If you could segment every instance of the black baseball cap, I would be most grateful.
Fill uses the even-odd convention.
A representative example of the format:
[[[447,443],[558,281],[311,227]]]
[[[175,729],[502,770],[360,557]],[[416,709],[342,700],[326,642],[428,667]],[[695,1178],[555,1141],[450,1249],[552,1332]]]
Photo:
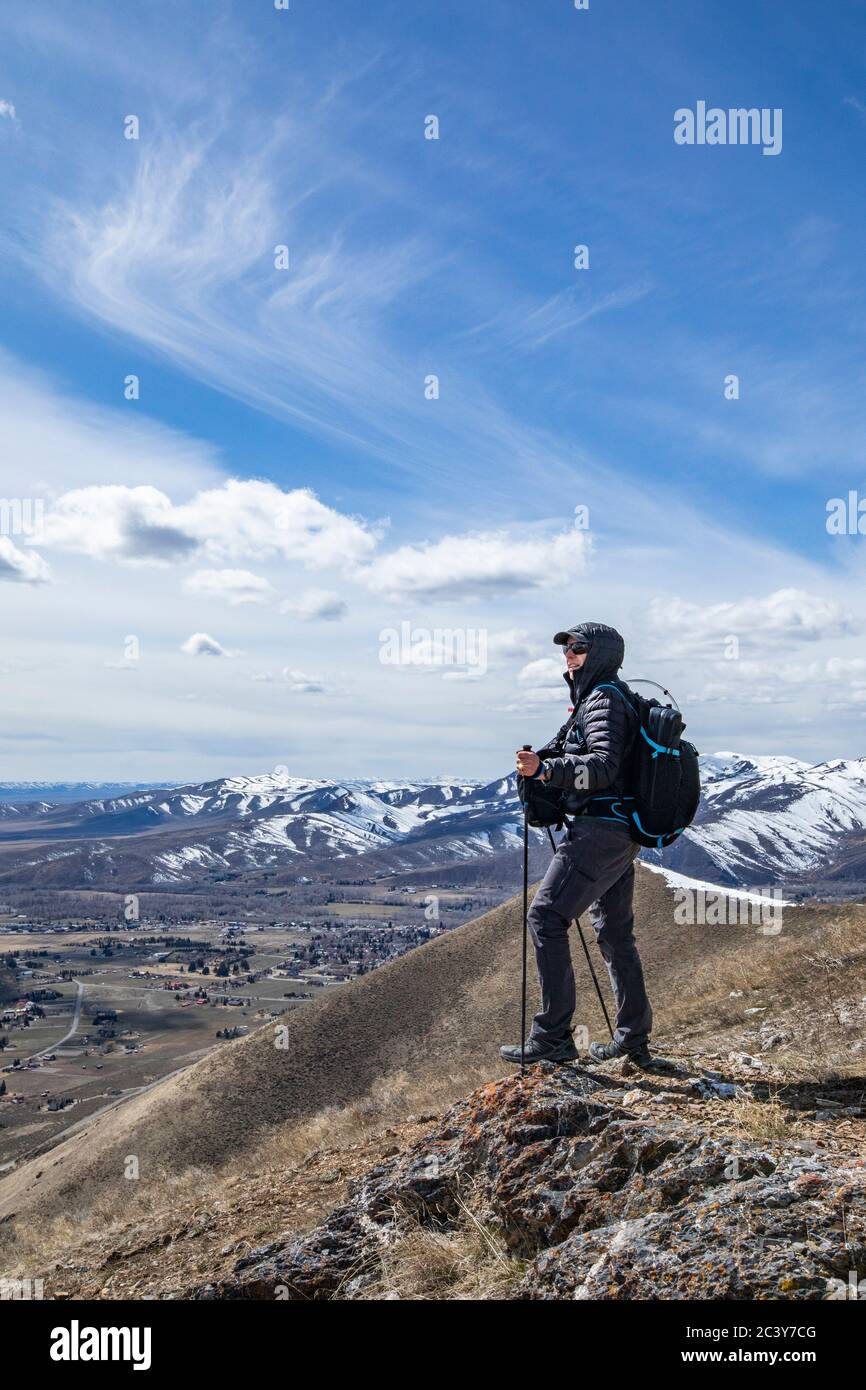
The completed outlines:
[[[591,644],[587,639],[582,629],[577,627],[576,628],[558,632],[553,639],[554,643],[561,646],[566,646],[573,640],[580,640],[588,649]]]

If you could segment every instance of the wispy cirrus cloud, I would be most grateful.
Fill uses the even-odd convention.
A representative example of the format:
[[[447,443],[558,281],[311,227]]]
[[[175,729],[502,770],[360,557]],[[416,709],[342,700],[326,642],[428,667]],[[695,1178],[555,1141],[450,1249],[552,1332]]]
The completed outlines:
[[[110,199],[91,206],[59,202],[46,234],[44,271],[54,290],[82,313],[154,348],[202,379],[270,413],[409,463],[405,451],[425,406],[420,369],[413,384],[396,349],[383,334],[379,316],[382,306],[428,275],[437,261],[433,245],[421,246],[415,235],[361,245],[337,224],[311,242],[296,209],[317,192],[322,170],[315,162],[316,131],[308,130],[300,152],[269,130],[250,130],[251,143],[239,149],[212,122],[162,139],[147,149],[131,178],[122,179]],[[296,162],[296,192],[288,202],[276,192],[272,170],[291,156]],[[274,265],[277,247],[288,247],[289,267],[285,272]]]
[[[647,277],[606,292],[588,296],[582,285],[569,287],[537,305],[524,303],[513,307],[490,322],[473,329],[473,333],[493,334],[505,349],[534,352],[545,346],[553,339],[578,327],[603,314],[628,307],[649,295],[653,288],[652,281]]]
[[[151,348],[205,383],[303,429],[348,445],[417,480],[482,478],[495,468],[503,491],[535,465],[551,485],[571,476],[580,442],[523,419],[498,389],[496,376],[508,338],[530,350],[608,310],[624,307],[649,292],[646,281],[606,291],[582,308],[571,289],[540,303],[525,296],[493,333],[478,335],[469,355],[460,353],[460,321],[477,322],[479,280],[473,265],[449,266],[449,257],[423,218],[399,234],[386,226],[364,240],[353,228],[351,198],[365,179],[358,166],[340,192],[350,200],[342,221],[328,209],[325,233],[317,201],[330,197],[329,177],[344,169],[344,153],[311,113],[302,144],[249,120],[243,141],[220,116],[151,139],[133,171],[113,167],[106,181],[114,192],[93,202],[56,199],[52,217],[32,229],[37,248],[28,265],[73,310]],[[417,335],[407,331],[400,309],[423,292],[432,299],[445,276],[455,327],[420,353]],[[487,306],[498,314],[510,288],[496,281],[484,285]],[[388,188],[404,224],[411,195]],[[293,173],[289,198],[274,179],[274,169]],[[288,270],[275,268],[276,248],[288,248]],[[439,399],[424,395],[429,376],[439,378]],[[596,485],[603,484],[605,469],[597,458],[592,464]]]
[[[126,485],[195,491],[222,481],[225,473],[216,447],[120,405],[113,408],[91,402],[38,368],[24,363],[0,347],[0,434],[7,442],[0,465],[0,479],[4,496],[25,494],[50,500],[71,489],[112,484],[120,477]]]

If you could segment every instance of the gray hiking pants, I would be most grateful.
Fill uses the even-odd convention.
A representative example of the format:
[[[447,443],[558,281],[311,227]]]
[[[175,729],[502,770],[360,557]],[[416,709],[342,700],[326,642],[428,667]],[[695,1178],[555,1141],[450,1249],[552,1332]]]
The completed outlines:
[[[530,907],[528,922],[534,945],[543,1007],[533,1020],[531,1035],[547,1042],[560,1041],[569,1032],[576,1004],[575,983],[568,938],[569,924],[587,910],[609,973],[616,1006],[615,1040],[629,1051],[647,1042],[652,1025],[652,1014],[635,939],[633,911],[634,863],[639,850],[625,828],[588,817],[575,817],[570,836],[562,840]]]

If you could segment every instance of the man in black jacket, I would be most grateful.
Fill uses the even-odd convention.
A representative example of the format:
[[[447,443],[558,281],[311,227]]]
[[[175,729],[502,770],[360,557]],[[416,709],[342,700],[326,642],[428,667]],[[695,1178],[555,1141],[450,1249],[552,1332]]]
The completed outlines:
[[[583,623],[555,635],[554,642],[563,647],[568,670],[563,674],[572,696],[573,714],[548,745],[537,752],[517,752],[517,771],[525,778],[537,778],[563,793],[563,806],[572,828],[560,844],[533,901],[528,920],[535,949],[542,1002],[525,1045],[526,1061],[577,1059],[571,1024],[576,1002],[568,933],[570,923],[587,909],[610,976],[617,1009],[613,1042],[590,1044],[590,1060],[603,1061],[627,1055],[641,1066],[651,1065],[648,1041],[653,1018],[634,935],[633,903],[634,861],[640,848],[631,840],[627,824],[615,816],[618,798],[629,794],[628,772],[639,719],[617,674],[624,658],[624,641],[617,631],[603,624]],[[512,1063],[521,1061],[520,1045],[501,1047],[501,1055]]]

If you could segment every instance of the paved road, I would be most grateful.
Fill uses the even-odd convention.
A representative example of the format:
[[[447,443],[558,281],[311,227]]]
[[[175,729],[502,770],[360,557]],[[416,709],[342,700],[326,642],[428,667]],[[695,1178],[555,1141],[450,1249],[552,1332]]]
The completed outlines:
[[[114,1098],[64,1129],[48,1140],[42,1140],[10,1161],[0,1165],[0,1173],[4,1173],[20,1166],[38,1153],[47,1152],[90,1123],[99,1116],[136,1096],[143,1094],[184,1071],[195,1063],[188,1063],[151,1082],[129,1090],[120,1096]],[[216,1049],[221,1044],[215,1044],[208,1052]]]
[[[45,1047],[40,1051],[33,1054],[29,1057],[21,1059],[23,1065],[30,1060],[43,1057],[46,1053],[53,1052],[74,1037],[78,1029],[81,1012],[84,988],[83,984],[80,979],[77,983],[77,992],[72,1024],[68,1031],[60,1040]]]

